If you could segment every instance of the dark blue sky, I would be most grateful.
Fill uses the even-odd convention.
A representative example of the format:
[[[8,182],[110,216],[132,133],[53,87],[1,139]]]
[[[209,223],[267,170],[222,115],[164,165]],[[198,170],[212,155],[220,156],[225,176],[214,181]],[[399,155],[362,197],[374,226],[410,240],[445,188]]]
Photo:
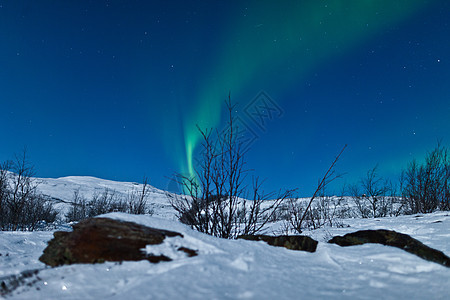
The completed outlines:
[[[286,1],[281,4],[268,1],[0,1],[0,161],[10,159],[25,146],[39,177],[56,177],[74,175],[90,175],[114,180],[139,181],[147,174],[153,186],[165,189],[172,173],[189,171],[189,149],[199,150],[194,124],[209,127],[223,125],[223,102],[231,90],[232,100],[238,104],[237,115],[252,142],[247,158],[249,167],[266,180],[266,190],[299,186],[301,194],[308,195],[344,144],[349,144],[336,170],[348,173],[334,188],[354,181],[378,163],[380,175],[394,178],[413,157],[420,159],[442,138],[445,145],[450,145],[450,27],[450,3],[446,1],[419,1]],[[279,109],[271,118],[266,113],[263,125],[252,114],[262,101]]]

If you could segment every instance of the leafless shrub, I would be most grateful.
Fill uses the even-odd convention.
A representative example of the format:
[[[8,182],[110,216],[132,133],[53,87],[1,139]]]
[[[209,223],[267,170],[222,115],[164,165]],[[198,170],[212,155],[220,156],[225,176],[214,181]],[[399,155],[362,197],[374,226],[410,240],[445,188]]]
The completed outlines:
[[[324,194],[320,196],[316,206],[317,214],[319,217],[319,224],[322,223],[321,227],[322,226],[337,227],[342,227],[342,222],[341,220],[345,214],[344,209],[344,196],[330,196],[324,193]]]
[[[57,214],[50,202],[44,196],[40,195],[37,191],[38,182],[33,178],[34,172],[33,166],[27,161],[26,150],[24,150],[20,156],[16,156],[14,161],[6,162],[1,165],[0,176],[0,224],[1,230],[36,230],[40,222],[51,223],[56,220]]]
[[[367,172],[365,177],[360,180],[359,184],[351,185],[348,189],[349,193],[355,204],[360,217],[365,218],[373,217],[371,218],[384,217],[390,215],[396,215],[400,214],[395,205],[398,199],[395,195],[395,189],[390,181],[387,180],[378,175],[377,170],[378,166],[375,166]]]
[[[74,191],[73,200],[72,198],[71,206],[69,211],[66,215],[66,221],[70,222],[77,221],[84,219],[88,217],[88,206],[86,198],[82,195],[80,193],[79,189]]]
[[[277,196],[275,193],[265,194],[264,192],[260,192],[261,185],[256,177],[253,181],[253,187],[252,189],[253,193],[252,197],[246,197],[252,200],[242,201],[240,210],[237,214],[242,216],[239,220],[239,224],[235,225],[236,229],[239,225],[240,229],[239,234],[248,235],[252,235],[257,233],[270,221],[278,221],[277,215],[279,214],[279,209],[285,200],[291,198],[293,193],[296,190],[289,190],[282,192],[280,191]],[[262,205],[267,204],[265,207]]]
[[[79,190],[74,191],[74,195],[72,200],[70,209],[66,216],[66,220],[70,222],[73,221],[79,221],[91,217],[112,212],[123,212],[133,214],[141,214],[152,213],[146,208],[148,195],[150,188],[147,178],[144,178],[143,185],[141,190],[133,190],[128,193],[128,195],[124,198],[114,191],[106,188],[102,193],[95,193],[88,202],[84,196],[80,194]]]
[[[115,191],[110,190],[106,188],[103,192],[99,193],[95,193],[89,201],[82,195],[80,194],[78,190],[74,192],[73,199],[71,203],[71,207],[69,211],[66,215],[66,220],[70,222],[73,221],[77,221],[91,217],[112,212],[127,212],[127,206],[125,202],[117,195]]]
[[[357,214],[358,217],[367,218],[370,216],[370,209],[368,205],[364,200],[363,198],[364,194],[361,192],[360,187],[356,184],[355,184],[348,186],[348,188],[349,194],[356,206]]]
[[[450,160],[448,148],[442,146],[440,142],[431,152],[427,153],[424,164],[419,164],[415,159],[410,163],[407,168],[402,174],[403,184],[402,196],[409,213],[429,213],[439,208],[444,210],[448,210],[450,205],[449,178],[450,180]]]
[[[147,177],[144,177],[142,187],[142,189],[138,191],[139,190],[134,190],[128,193],[127,200],[126,200],[128,207],[128,212],[131,214],[145,214],[151,212],[146,209],[147,204],[147,200],[148,194],[150,190],[149,181]]]
[[[58,213],[54,208],[51,202],[42,195],[36,194],[30,197],[24,208],[24,215],[19,223],[24,224],[19,228],[22,230],[26,230],[33,231],[39,229],[46,228],[47,225],[56,221]]]
[[[115,191],[106,188],[102,193],[95,193],[92,197],[88,204],[87,217],[91,217],[112,212],[126,212],[126,203],[117,195]]]
[[[306,211],[306,203],[298,199],[290,199],[289,202],[290,206],[288,222],[291,228],[298,233],[301,233],[303,229],[317,229],[324,226],[335,227],[342,227],[342,223],[341,219],[348,216],[346,207],[344,203],[344,196],[330,196],[323,193],[315,198],[316,199],[307,212]],[[301,224],[300,221],[303,216],[305,216]]]
[[[287,221],[293,230],[299,233],[303,232],[302,231],[302,224],[301,219],[302,221],[302,216],[305,215],[306,205],[306,204],[302,202],[297,198],[290,198],[292,199],[288,199],[289,207],[289,211],[288,215],[289,217]]]
[[[8,161],[3,163],[0,166],[0,228],[3,230],[6,226],[9,221],[9,211],[7,208],[7,200],[9,196],[8,172],[11,168],[11,163],[12,162]]]
[[[400,181],[400,187],[389,182],[388,193],[387,197],[388,205],[388,213],[387,215],[392,217],[396,217],[400,215],[405,214],[405,203],[401,197],[402,185]]]

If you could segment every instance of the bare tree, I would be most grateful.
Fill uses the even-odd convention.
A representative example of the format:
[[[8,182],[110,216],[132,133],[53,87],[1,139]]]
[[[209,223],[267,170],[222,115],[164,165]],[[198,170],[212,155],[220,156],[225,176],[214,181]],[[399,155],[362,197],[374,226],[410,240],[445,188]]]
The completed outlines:
[[[449,191],[450,167],[450,160],[448,148],[443,147],[439,141],[438,144],[431,152],[427,153],[424,164],[420,164],[415,160],[412,161],[402,175],[403,181],[403,185],[402,196],[408,208],[410,213],[428,213],[433,211],[438,208],[445,209],[449,209],[450,195]]]
[[[393,185],[388,181],[378,175],[377,170],[378,166],[375,166],[367,172],[365,177],[360,180],[360,188],[356,185],[350,186],[349,192],[359,212],[361,217],[365,218],[370,217],[376,218],[377,217],[386,217],[390,211],[392,205],[393,197],[390,193]]]
[[[398,216],[403,210],[400,199],[396,194],[396,189],[392,182],[378,175],[377,170],[379,166],[376,165],[366,173],[366,176],[360,179],[359,184],[349,186],[348,192],[355,204],[360,217],[365,218],[373,217],[371,218],[390,216]]]
[[[365,193],[365,199],[370,203],[371,213],[372,217],[383,217],[387,215],[387,211],[388,205],[387,196],[389,189],[389,182],[378,176],[377,171],[377,166],[368,171],[365,179],[361,180],[361,184]]]
[[[261,184],[256,176],[253,180],[253,190],[252,188],[253,196],[251,197],[246,197],[249,201],[243,201],[239,215],[243,216],[239,220],[239,224],[235,224],[237,228],[241,224],[241,230],[239,234],[246,235],[253,235],[257,233],[270,221],[277,221],[276,215],[280,206],[288,199],[292,198],[295,189],[291,190],[281,191],[275,197],[275,193],[266,194],[260,191],[261,189]],[[264,207],[262,206],[268,204]]]
[[[9,210],[7,206],[7,203],[9,195],[10,195],[9,190],[9,184],[8,179],[9,171],[11,168],[11,164],[13,164],[9,161],[6,161],[0,165],[0,227],[1,229],[5,228],[7,224],[9,221]]]
[[[210,130],[203,130],[197,127],[202,137],[202,152],[194,176],[178,175],[179,184],[183,187],[185,195],[179,195],[171,199],[171,204],[178,214],[180,221],[199,231],[223,238],[234,238],[242,234],[253,234],[259,231],[275,213],[280,204],[291,195],[293,191],[288,191],[279,194],[276,200],[263,209],[261,204],[273,194],[264,194],[261,190],[261,185],[258,179],[254,179],[251,193],[244,183],[248,172],[245,168],[245,151],[237,135],[238,129],[234,122],[233,112],[236,107],[231,104],[230,95],[226,103],[228,112],[227,129],[221,132]]]
[[[316,189],[313,195],[310,199],[306,207],[303,207],[303,203],[299,203],[298,199],[292,199],[290,202],[291,205],[289,222],[294,230],[301,234],[304,223],[307,219],[311,220],[314,219],[312,215],[311,206],[313,202],[325,189],[327,185],[342,175],[336,174],[334,168],[340,157],[348,145],[345,145],[340,152],[336,157],[323,177],[319,181]]]
[[[21,156],[16,155],[15,160],[12,166],[12,173],[9,182],[11,194],[7,199],[6,203],[9,208],[10,216],[10,222],[13,230],[17,230],[20,224],[21,215],[24,210],[27,201],[36,191],[37,184],[33,178],[34,174],[33,166],[28,163],[26,156],[26,150],[24,150]]]
[[[36,230],[40,222],[47,223],[51,223],[55,221],[57,214],[50,202],[43,196],[37,192],[38,182],[33,178],[34,174],[34,167],[28,162],[26,149],[20,155],[16,155],[14,161],[6,162],[1,165],[0,176],[0,224],[2,230]]]

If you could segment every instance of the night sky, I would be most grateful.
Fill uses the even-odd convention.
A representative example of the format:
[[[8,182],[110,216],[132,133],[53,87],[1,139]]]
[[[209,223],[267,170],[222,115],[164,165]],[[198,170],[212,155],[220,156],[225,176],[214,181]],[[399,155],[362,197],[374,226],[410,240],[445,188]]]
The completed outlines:
[[[39,177],[86,175],[121,181],[141,181],[145,174],[153,186],[172,189],[169,178],[176,172],[187,174],[192,171],[199,148],[199,136],[196,126],[224,128],[224,102],[230,92],[232,101],[237,104],[235,114],[243,142],[248,146],[247,167],[266,180],[265,190],[298,187],[302,195],[311,195],[318,180],[344,145],[348,146],[337,166],[337,171],[347,175],[332,187],[337,191],[344,183],[352,183],[377,164],[380,175],[394,179],[412,158],[421,159],[441,138],[444,145],[450,145],[450,1],[401,0],[305,1],[0,1],[0,161],[11,159],[25,147]]]

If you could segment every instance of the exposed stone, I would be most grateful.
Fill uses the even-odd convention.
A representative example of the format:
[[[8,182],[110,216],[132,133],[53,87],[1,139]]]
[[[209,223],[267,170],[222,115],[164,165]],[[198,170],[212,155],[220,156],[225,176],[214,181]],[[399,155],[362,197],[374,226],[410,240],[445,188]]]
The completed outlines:
[[[359,245],[367,243],[376,243],[399,248],[416,255],[426,260],[438,263],[447,267],[450,267],[450,258],[440,251],[427,246],[408,235],[388,230],[363,230],[341,236],[335,236],[328,242],[343,246],[348,246]]]
[[[280,247],[284,247],[291,250],[297,250],[311,252],[315,252],[317,247],[318,242],[311,238],[307,236],[296,235],[290,236],[284,235],[278,236],[256,235],[242,235],[237,238],[241,239],[257,241],[264,241],[270,245]]]
[[[164,255],[151,255],[142,250],[148,245],[161,244],[166,237],[174,237],[178,236],[183,237],[180,233],[148,227],[134,223],[121,221],[105,218],[92,218],[81,221],[73,226],[73,232],[55,232],[54,237],[49,243],[43,254],[39,260],[50,266],[58,266],[66,264],[83,263],[101,263],[107,261],[130,261],[147,260],[153,263],[164,261],[170,261],[171,259]],[[189,256],[193,256],[198,255],[196,251],[183,247],[177,250],[185,252]]]

